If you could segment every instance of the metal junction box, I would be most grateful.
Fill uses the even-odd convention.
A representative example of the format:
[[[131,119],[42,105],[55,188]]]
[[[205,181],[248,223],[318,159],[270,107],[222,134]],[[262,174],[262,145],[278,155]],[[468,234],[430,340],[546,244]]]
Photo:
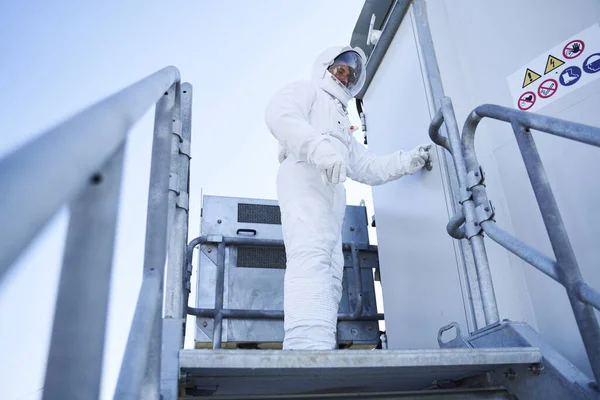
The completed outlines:
[[[228,243],[225,248],[224,265],[223,310],[283,310],[283,286],[286,261],[285,249],[282,244],[275,246],[263,246],[260,240],[282,241],[280,210],[276,201],[210,196],[204,196],[201,223],[201,236],[212,238],[245,238],[243,245]],[[344,250],[345,260],[343,283],[343,292],[339,313],[352,314],[357,302],[357,292],[362,292],[363,305],[362,317],[377,314],[373,275],[373,270],[379,266],[376,248],[369,245],[367,226],[368,222],[365,207],[348,205],[343,226],[343,244],[354,243],[358,249],[358,255],[362,285],[361,291],[356,290],[354,275],[352,250]],[[281,348],[284,335],[283,319],[244,319],[224,317],[222,325],[222,347],[227,348]],[[200,245],[197,279],[197,308],[214,309],[217,282],[218,260],[217,242]],[[379,343],[379,330],[377,321],[373,320],[338,321],[338,340],[340,347],[373,348]],[[212,347],[215,318],[197,317],[195,345],[198,349]]]

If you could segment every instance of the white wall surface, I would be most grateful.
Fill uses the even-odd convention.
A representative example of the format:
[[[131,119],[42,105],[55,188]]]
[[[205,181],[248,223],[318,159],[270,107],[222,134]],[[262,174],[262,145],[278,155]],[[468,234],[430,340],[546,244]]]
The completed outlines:
[[[452,321],[458,321],[465,327],[465,315],[452,240],[446,233],[445,227],[448,219],[442,184],[441,172],[435,159],[436,167],[430,172],[424,171],[378,187],[373,188],[382,281],[389,349],[438,348],[437,333],[440,327]],[[411,21],[405,18],[364,98],[369,142],[369,149],[376,154],[385,154],[398,149],[410,149],[420,144],[429,142],[427,130],[430,120],[430,116]]]
[[[600,20],[600,3],[594,0],[530,0],[484,1],[462,0],[427,0],[427,6],[430,26],[446,96],[452,97],[460,127],[470,110],[487,102],[511,107],[511,99],[506,77],[543,52]],[[428,346],[436,328],[444,321],[459,319],[460,296],[454,256],[445,229],[447,218],[439,174],[435,172],[405,179],[373,190],[382,267],[382,276],[390,345],[394,347]],[[584,276],[592,287],[600,289],[599,249],[600,227],[600,189],[595,175],[600,168],[600,149],[534,132],[534,136]],[[370,146],[374,151],[411,146],[425,140],[429,118],[412,29],[405,19],[365,97],[365,106],[368,116]],[[591,374],[583,347],[563,288],[487,239],[487,245],[501,318],[528,322],[585,373]],[[478,158],[486,172],[488,196],[496,204],[498,225],[550,256],[553,253],[511,129],[508,124],[486,120],[480,124],[476,139]],[[539,111],[543,114],[600,127],[600,81],[565,96]]]

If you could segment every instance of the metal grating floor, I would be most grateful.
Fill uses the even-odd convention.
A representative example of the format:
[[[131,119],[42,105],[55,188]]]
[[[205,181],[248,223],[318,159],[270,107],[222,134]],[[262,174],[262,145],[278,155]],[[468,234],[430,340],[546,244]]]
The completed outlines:
[[[414,350],[359,350],[315,351],[245,350],[181,350],[180,355],[180,368],[185,381],[184,386],[190,389],[188,395],[219,397],[223,396],[298,395],[304,394],[390,392],[422,390],[432,385],[434,381],[456,380],[499,369],[506,370],[525,371],[529,365],[541,362],[542,358],[540,350],[536,348],[507,348],[503,349],[448,349]]]

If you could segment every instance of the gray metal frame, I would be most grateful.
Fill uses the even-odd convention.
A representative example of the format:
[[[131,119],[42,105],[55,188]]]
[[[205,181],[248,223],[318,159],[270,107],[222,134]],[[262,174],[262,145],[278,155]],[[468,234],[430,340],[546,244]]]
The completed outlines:
[[[524,348],[519,346],[515,348],[491,348],[395,350],[378,351],[372,350],[326,351],[311,350],[295,351],[265,350],[181,350],[180,357],[182,376],[182,398],[210,395],[215,398],[266,398],[277,395],[283,398],[373,398],[377,392],[394,392],[397,397],[411,393],[417,398],[421,398],[417,393],[430,392],[434,398],[444,398],[447,393],[440,388],[457,388],[459,393],[471,386],[485,391],[490,389],[485,375],[491,371],[512,369],[521,373],[526,372],[528,368],[538,368],[543,356],[539,348]]]
[[[162,326],[163,284],[169,229],[181,225],[182,218],[174,208],[187,204],[186,188],[171,193],[169,171],[180,171],[186,182],[189,165],[171,157],[172,137],[187,131],[187,141],[182,141],[182,151],[189,157],[191,85],[183,84],[190,94],[184,98],[183,125],[181,121],[180,74],[176,67],[167,67],[84,110],[0,160],[0,184],[8,195],[0,197],[0,283],[19,256],[58,210],[65,204],[69,204],[70,216],[43,393],[44,399],[68,399],[97,398],[100,390],[106,320],[125,142],[129,129],[156,102],[156,110],[149,193],[144,267],[142,284],[115,398],[159,398]],[[180,255],[182,270],[187,237],[172,235],[172,246],[181,248]],[[181,320],[183,308],[181,295],[179,307]],[[187,232],[187,216],[182,231]]]
[[[277,310],[223,309],[225,263],[225,246],[239,246],[248,245],[264,247],[283,247],[285,243],[281,240],[234,237],[225,237],[218,235],[197,237],[189,243],[187,250],[187,270],[191,271],[194,250],[198,245],[211,243],[217,245],[217,278],[215,292],[215,309],[201,309],[187,306],[187,313],[197,317],[214,318],[213,335],[213,349],[220,349],[222,345],[223,318],[240,319],[270,319],[281,320],[285,317],[283,311]],[[354,309],[352,313],[338,315],[338,321],[369,320],[384,320],[384,314],[376,314],[362,315],[363,310],[362,277],[360,270],[359,248],[356,244],[343,244],[344,249],[351,251],[352,257],[355,288],[358,298]],[[368,249],[376,251],[376,246],[368,246]]]
[[[501,348],[536,348],[540,350],[543,357],[539,364],[516,368],[512,367],[505,367],[492,370],[489,374],[489,385],[505,387],[508,391],[519,398],[528,399],[560,400],[567,399],[597,399],[599,395],[596,384],[559,353],[526,323],[504,321],[473,333],[470,337],[464,338],[460,335],[460,330],[456,324],[451,324],[440,329],[438,340],[441,348],[467,348],[478,349]],[[443,342],[441,338],[442,332],[456,328],[456,338],[448,342]]]
[[[165,281],[165,292],[164,315],[162,321],[162,329],[161,394],[164,399],[177,399],[179,380],[179,351],[184,347],[184,336],[186,321],[186,315],[187,297],[184,285],[184,268],[186,264],[186,254],[188,235],[189,201],[189,180],[191,133],[191,114],[193,89],[190,84],[184,83],[181,87],[181,124],[175,119],[172,138],[171,153],[172,157],[169,189],[171,193],[175,195],[175,204],[170,204],[168,209],[174,213],[171,222],[167,266]]]
[[[413,17],[414,33],[417,40],[417,46],[422,65],[423,76],[429,102],[430,112],[434,120],[437,112],[440,107],[445,96],[432,36],[429,25],[425,0],[414,0],[410,15]],[[455,241],[455,248],[456,260],[461,287],[466,320],[470,332],[484,327],[494,318],[495,314],[494,306],[488,306],[487,317],[478,280],[478,270],[468,242],[464,241]],[[447,157],[445,152],[438,150],[437,154],[445,188],[446,201],[453,215],[462,210],[460,186],[456,175],[448,172],[454,170],[452,157]],[[456,122],[441,127],[442,134],[448,138],[447,130],[449,125],[456,126]]]
[[[490,238],[565,287],[596,381],[600,383],[600,329],[593,307],[600,309],[600,294],[585,283],[580,271],[562,219],[533,138],[530,129],[600,147],[600,128],[594,127],[494,105],[482,105],[473,110],[465,122],[461,138],[458,132],[451,100],[444,97],[441,107],[430,125],[430,137],[435,143],[444,148],[452,155],[462,194],[462,210],[450,220],[447,230],[453,238],[470,240],[479,275],[479,285],[489,327],[498,321],[488,319],[488,311],[496,309],[493,287],[483,240],[483,233],[487,233]],[[552,260],[496,226],[493,206],[489,201],[485,190],[483,169],[479,166],[474,147],[475,132],[479,122],[485,117],[511,123],[552,245],[556,260]],[[439,135],[439,128],[445,121],[449,137]]]

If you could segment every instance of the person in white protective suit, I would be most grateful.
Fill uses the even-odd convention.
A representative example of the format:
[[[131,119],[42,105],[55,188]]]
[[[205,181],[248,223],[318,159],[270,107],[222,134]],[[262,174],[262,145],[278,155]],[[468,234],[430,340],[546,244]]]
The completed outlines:
[[[265,118],[267,126],[280,144],[277,191],[287,258],[284,286],[284,320],[285,338],[282,348],[296,350],[306,349],[325,350],[336,348],[337,315],[342,293],[343,259],[341,231],[346,204],[344,182],[346,177],[368,185],[379,185],[419,171],[429,159],[429,145],[422,145],[410,151],[399,151],[386,156],[375,156],[354,138],[346,107],[348,103],[361,89],[365,81],[365,54],[360,48],[334,47],[323,52],[315,62],[312,82],[297,82],[284,87],[273,96],[266,109]]]

